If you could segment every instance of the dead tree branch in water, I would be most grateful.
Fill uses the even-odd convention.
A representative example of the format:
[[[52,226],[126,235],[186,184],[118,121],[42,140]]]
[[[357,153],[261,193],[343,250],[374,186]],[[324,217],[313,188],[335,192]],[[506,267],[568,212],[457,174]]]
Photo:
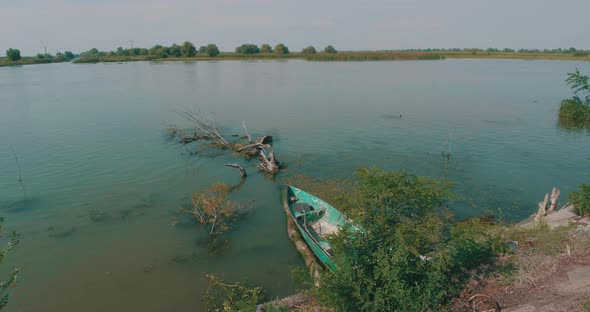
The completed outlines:
[[[232,164],[225,164],[225,166],[231,167],[239,169],[243,178],[247,177],[247,174],[244,168],[238,164],[236,163]]]
[[[21,167],[20,165],[18,156],[15,150],[12,145],[9,145],[11,149],[13,156],[14,156],[18,172],[18,182],[22,190],[24,199],[28,198],[27,197],[26,189],[25,188],[22,178]]]
[[[200,117],[198,113],[184,112],[174,111],[174,112],[188,120],[194,124],[197,131],[205,135],[200,137],[202,139],[211,139],[215,141],[221,145],[231,149],[231,145],[218,131],[216,127],[214,122],[211,120],[207,123],[203,121]],[[199,137],[195,136],[193,141],[199,140]]]
[[[260,162],[257,167],[260,171],[274,175],[284,168],[283,164],[279,162],[274,152],[267,153],[266,149],[271,148],[273,141],[273,137],[268,135],[262,136],[254,142],[247,128],[245,121],[242,121],[242,125],[246,134],[248,141],[244,143],[244,137],[234,141],[229,141],[217,130],[214,120],[210,119],[206,122],[199,113],[183,111],[173,111],[183,117],[195,125],[195,132],[187,134],[173,126],[169,126],[169,133],[177,135],[179,143],[186,144],[199,141],[204,142],[197,147],[201,150],[211,148],[219,148],[223,150],[230,149],[245,159],[258,158]],[[246,176],[242,167],[241,171],[243,176]],[[235,166],[230,167],[240,168]]]
[[[449,133],[446,144],[444,146],[442,151],[441,152],[443,159],[450,160],[450,159],[452,155],[452,140],[454,136],[455,130],[454,128],[453,130],[449,131]]]
[[[249,133],[247,128],[246,125],[245,121],[242,121],[243,127],[245,131],[245,133],[247,137],[249,142],[252,142],[252,138]]]

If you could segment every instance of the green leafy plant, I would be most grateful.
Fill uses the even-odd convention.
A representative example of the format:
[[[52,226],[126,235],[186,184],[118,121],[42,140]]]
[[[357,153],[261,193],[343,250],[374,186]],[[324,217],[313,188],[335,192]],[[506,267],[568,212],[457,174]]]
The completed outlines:
[[[585,127],[590,126],[590,83],[589,85],[590,76],[582,75],[577,68],[576,71],[572,73],[567,73],[568,77],[566,80],[567,85],[572,89],[573,95],[572,97],[562,101],[559,114],[560,118],[568,121],[572,121],[579,125],[579,127]]]
[[[403,171],[391,172],[372,168],[358,170],[355,203],[357,212],[352,215],[356,224],[362,225],[363,230],[343,229],[332,241],[334,259],[338,266],[337,272],[325,272],[321,278],[322,284],[318,291],[324,305],[347,311],[426,311],[439,310],[453,294],[457,293],[469,278],[468,271],[494,258],[494,245],[488,232],[489,225],[485,220],[473,219],[455,223],[445,204],[454,196],[448,182],[427,177],[419,177]]]
[[[571,193],[570,196],[572,202],[574,206],[574,211],[576,214],[581,216],[590,214],[590,185],[586,184],[579,184],[579,190]]]

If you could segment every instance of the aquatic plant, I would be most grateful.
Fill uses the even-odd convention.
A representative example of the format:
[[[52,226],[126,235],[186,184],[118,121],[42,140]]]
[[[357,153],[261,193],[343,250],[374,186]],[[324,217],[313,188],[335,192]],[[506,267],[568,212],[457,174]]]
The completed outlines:
[[[262,287],[252,287],[242,282],[238,282],[231,284],[224,281],[212,275],[206,275],[206,277],[209,281],[209,286],[206,291],[204,298],[209,311],[256,311],[256,305],[264,299],[264,293]]]
[[[4,309],[8,302],[9,290],[15,286],[18,277],[21,269],[19,268],[15,268],[10,271],[7,279],[3,281],[0,281],[0,310]],[[2,262],[9,252],[19,244],[19,235],[15,231],[11,232],[9,237],[7,246],[0,250],[0,264]],[[0,232],[3,228],[4,218],[0,216]]]
[[[235,225],[237,220],[248,213],[250,207],[227,200],[227,197],[233,188],[223,183],[215,183],[205,189],[192,195],[193,210],[191,212],[199,223],[208,227],[208,234],[210,238],[215,238],[231,230]]]
[[[563,100],[560,106],[559,115],[560,119],[565,119],[569,120],[579,127],[588,127],[590,124],[590,83],[589,85],[590,76],[582,75],[577,68],[576,71],[568,74],[568,78],[566,80],[567,85],[572,89],[573,97]]]
[[[26,201],[27,197],[27,194],[23,181],[22,177],[21,168],[18,156],[16,152],[12,146],[10,146],[12,152],[15,160],[17,169],[18,177],[18,184],[20,185],[23,195],[23,197]]]

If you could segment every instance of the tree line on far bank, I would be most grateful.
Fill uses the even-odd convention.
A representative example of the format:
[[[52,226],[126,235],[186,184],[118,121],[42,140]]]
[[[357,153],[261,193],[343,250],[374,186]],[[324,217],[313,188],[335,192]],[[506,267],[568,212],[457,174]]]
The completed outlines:
[[[32,63],[37,61],[44,62],[64,62],[72,60],[77,56],[73,52],[69,51],[62,52],[58,52],[54,55],[47,53],[40,53],[33,57],[23,57],[20,50],[18,49],[9,48],[6,52],[6,60],[13,62],[19,62]]]
[[[170,46],[155,45],[151,48],[131,48],[127,49],[120,47],[113,51],[100,51],[96,48],[80,53],[81,58],[118,57],[144,56],[147,58],[186,58],[201,56],[215,57],[221,53],[217,45],[213,43],[201,46],[197,49],[195,45],[189,41],[185,41],[182,45],[174,44]],[[259,45],[246,43],[235,48],[235,54],[247,55],[258,54],[270,54],[285,55],[291,53],[288,47],[284,44],[280,43],[272,47],[267,43]],[[316,50],[312,45],[303,49],[301,53],[306,55],[316,53]],[[331,44],[324,48],[324,53],[337,53],[337,51]]]

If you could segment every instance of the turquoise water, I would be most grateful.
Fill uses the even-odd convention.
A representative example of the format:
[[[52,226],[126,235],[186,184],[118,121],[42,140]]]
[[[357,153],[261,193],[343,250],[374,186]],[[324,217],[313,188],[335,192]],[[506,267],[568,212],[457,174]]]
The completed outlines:
[[[351,178],[356,167],[373,164],[389,169],[401,169],[456,181],[455,190],[463,197],[452,206],[461,217],[501,210],[506,217],[516,221],[529,215],[546,192],[556,185],[566,194],[585,181],[590,170],[590,138],[587,132],[560,129],[556,120],[559,101],[570,94],[563,81],[566,73],[578,67],[587,72],[589,63],[564,61],[464,60],[389,62],[344,62],[324,63],[293,60],[287,61],[247,61],[98,64],[52,64],[0,69],[0,214],[7,218],[6,226],[22,234],[21,244],[2,266],[3,271],[14,264],[23,267],[22,279],[12,294],[8,311],[103,311],[107,310],[184,311],[203,309],[201,297],[208,283],[203,275],[211,272],[229,280],[246,280],[265,287],[270,296],[283,296],[295,291],[290,269],[303,264],[287,237],[278,184],[255,174],[255,163],[246,163],[250,175],[243,188],[231,195],[235,201],[253,202],[253,213],[236,227],[226,248],[212,255],[207,249],[205,233],[180,212],[179,207],[190,207],[190,194],[213,182],[238,183],[239,174],[222,163],[235,160],[230,155],[214,158],[190,157],[184,147],[170,140],[165,130],[167,124],[189,125],[172,110],[198,110],[213,117],[226,133],[241,133],[242,119],[254,135],[269,134],[275,136],[275,151],[290,167],[281,175],[307,174],[324,178]],[[27,197],[24,201],[11,145],[18,156]],[[451,160],[443,160],[440,153],[451,134]]]

